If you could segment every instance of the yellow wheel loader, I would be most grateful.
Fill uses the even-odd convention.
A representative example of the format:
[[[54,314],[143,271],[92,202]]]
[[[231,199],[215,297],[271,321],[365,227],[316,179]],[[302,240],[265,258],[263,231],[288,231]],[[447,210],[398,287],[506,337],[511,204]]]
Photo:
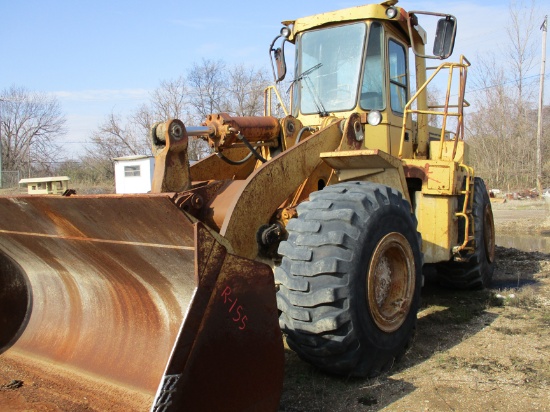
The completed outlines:
[[[265,91],[265,116],[235,117],[222,113],[209,115],[200,126],[189,126],[174,118],[155,125],[150,133],[156,161],[151,194],[142,195],[52,196],[0,197],[0,364],[21,381],[33,380],[32,388],[21,387],[19,402],[32,409],[33,401],[61,402],[66,410],[87,406],[103,410],[277,410],[282,388],[284,361],[283,332],[289,346],[305,360],[330,373],[371,377],[386,371],[406,351],[414,335],[424,267],[431,266],[441,283],[462,289],[488,286],[494,267],[494,225],[487,190],[468,163],[468,148],[463,139],[467,59],[427,68],[426,59],[445,60],[452,54],[457,25],[454,15],[403,10],[393,0],[286,21],[270,47],[276,84]],[[279,88],[286,74],[285,46],[295,47],[289,109],[280,98]],[[190,166],[187,145],[191,138],[207,139],[214,154]],[[440,74],[449,73],[444,103],[428,105],[427,86]],[[436,18],[435,30],[430,38],[418,20]],[[440,118],[440,128],[428,124],[433,117]],[[457,102],[453,101],[452,85],[458,85]],[[272,116],[276,108],[285,115]]]

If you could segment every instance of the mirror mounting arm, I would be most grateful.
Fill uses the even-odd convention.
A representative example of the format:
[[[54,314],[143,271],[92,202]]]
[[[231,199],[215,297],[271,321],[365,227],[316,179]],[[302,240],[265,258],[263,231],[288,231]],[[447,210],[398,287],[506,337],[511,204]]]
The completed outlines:
[[[277,83],[284,80],[287,71],[285,58],[284,51],[284,46],[287,41],[290,34],[290,29],[286,26],[281,29],[281,33],[275,37],[271,44],[269,48],[270,60],[275,83]],[[283,39],[280,47],[274,48],[275,43],[281,38]],[[277,71],[276,71],[272,60],[275,60]]]
[[[449,58],[453,51],[456,36],[457,24],[457,19],[452,15],[439,13],[420,11],[411,11],[408,15],[407,22],[410,40],[413,52],[417,57],[443,60]],[[434,42],[433,55],[427,55],[417,49],[415,39],[415,31],[417,36],[420,36],[424,44],[426,44],[426,33],[418,23],[418,15],[424,15],[437,16],[441,17],[437,25],[437,30]]]

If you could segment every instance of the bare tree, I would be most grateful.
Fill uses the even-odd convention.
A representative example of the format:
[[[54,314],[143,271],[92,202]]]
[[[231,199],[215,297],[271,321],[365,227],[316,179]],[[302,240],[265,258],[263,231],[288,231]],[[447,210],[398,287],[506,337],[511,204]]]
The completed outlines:
[[[442,91],[437,87],[433,85],[429,85],[427,89],[427,103],[428,107],[434,107],[436,111],[442,110],[436,107],[443,104],[444,100],[444,95]],[[428,114],[428,124],[434,127],[441,128],[442,122],[441,115],[433,114]],[[447,125],[447,129],[450,129],[449,125]]]
[[[160,85],[151,95],[151,107],[155,116],[162,119],[177,118],[186,123],[191,119],[191,114],[189,110],[189,96],[190,90],[184,77],[180,75],[177,79],[168,81],[162,81]]]
[[[476,167],[476,173],[481,175],[493,186],[501,186],[506,180],[506,168],[510,161],[511,148],[514,146],[512,130],[513,117],[507,114],[515,111],[513,100],[506,87],[507,81],[505,68],[498,66],[494,57],[480,60],[476,68],[475,86],[478,90],[476,97],[476,112],[470,115],[466,126],[472,151],[473,162]]]
[[[129,120],[133,122],[135,128],[140,130],[144,137],[148,137],[152,125],[164,118],[157,115],[153,111],[149,104],[144,104],[139,107],[129,116]]]
[[[511,2],[509,8],[510,17],[509,24],[506,29],[510,41],[509,46],[505,52],[512,68],[510,72],[515,82],[517,90],[517,99],[521,106],[524,100],[528,100],[532,98],[533,87],[526,89],[525,79],[528,72],[534,67],[536,54],[536,48],[533,39],[535,31],[538,27],[533,24],[537,15],[535,5],[535,1],[531,0],[528,4],[522,0]]]
[[[268,83],[266,73],[262,71],[240,65],[233,66],[227,70],[227,66],[221,60],[215,61],[203,59],[200,64],[194,64],[192,68],[188,73],[187,78],[190,89],[188,102],[194,110],[190,117],[198,123],[202,122],[210,113],[226,112],[236,116],[253,116],[263,114],[263,91]],[[194,141],[190,146],[190,159],[199,159],[210,153],[208,146],[203,141]]]
[[[138,155],[151,155],[151,148],[147,141],[130,121],[126,127],[119,116],[111,113],[107,118],[103,124],[98,127],[92,134],[90,138],[91,147],[86,149],[86,157],[89,162],[96,162],[98,167],[102,169],[106,178],[110,178],[114,176],[114,168],[112,159],[119,157]]]
[[[263,91],[267,84],[267,77],[265,72],[240,65],[234,66],[228,69],[223,61],[202,60],[201,63],[195,63],[185,77],[181,76],[173,80],[162,81],[159,86],[150,94],[150,102],[139,107],[125,119],[112,113],[106,119],[92,134],[90,138],[92,145],[87,151],[86,163],[94,164],[103,171],[106,178],[111,178],[113,174],[113,158],[131,155],[150,155],[152,151],[149,136],[152,125],[173,118],[178,118],[188,126],[199,125],[210,113],[225,112],[238,116],[248,116],[261,115],[263,111]],[[210,154],[211,150],[206,142],[200,139],[191,138],[189,144],[189,159],[198,160]]]
[[[261,70],[257,70],[252,67],[248,68],[241,64],[231,68],[228,73],[228,84],[227,88],[228,94],[228,99],[231,109],[231,114],[238,116],[257,116],[263,114],[264,104],[264,96],[263,91],[269,84],[268,76],[266,72]]]
[[[139,108],[132,117],[136,124],[140,126],[143,134],[147,136],[153,124],[173,118],[182,120],[187,125],[195,124],[193,120],[197,116],[193,116],[189,109],[192,107],[189,102],[189,97],[190,91],[185,78],[181,76],[174,80],[162,81],[160,85],[151,95],[151,101],[149,105],[144,105]],[[210,148],[204,141],[197,139],[191,139],[189,143],[189,158],[193,160],[197,160],[204,157],[210,153]]]
[[[205,119],[208,114],[222,112],[229,112],[227,93],[228,80],[225,73],[226,69],[225,63],[221,60],[215,61],[203,59],[200,64],[194,63],[187,75],[187,80],[191,88],[189,98],[189,103],[194,109],[194,115],[195,121],[201,121]]]
[[[473,73],[474,104],[476,108],[476,113],[471,114],[466,125],[468,129],[473,161],[477,172],[485,177],[489,185],[514,188],[533,187],[534,180],[535,155],[533,109],[533,85],[527,81],[527,73],[533,68],[534,58],[532,17],[536,15],[534,1],[526,7],[523,1],[510,3],[510,21],[507,29],[509,40],[500,54],[488,54],[477,58]]]
[[[50,164],[59,152],[59,147],[54,143],[54,139],[65,134],[65,119],[61,112],[60,106],[56,98],[40,93],[32,92],[22,87],[13,86],[1,92],[0,101],[0,133],[2,149],[2,168],[6,170],[15,170],[28,173],[44,164]]]

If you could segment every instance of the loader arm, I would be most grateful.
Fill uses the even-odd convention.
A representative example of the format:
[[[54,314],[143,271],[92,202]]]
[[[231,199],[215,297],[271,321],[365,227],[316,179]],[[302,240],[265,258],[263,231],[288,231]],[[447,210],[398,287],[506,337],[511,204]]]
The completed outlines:
[[[342,120],[337,120],[286,151],[282,153],[263,165],[251,174],[235,197],[228,209],[220,233],[226,239],[230,242],[236,255],[252,259],[256,258],[258,251],[256,236],[259,228],[269,222],[274,213],[281,205],[312,173],[322,162],[320,153],[336,151],[341,141],[342,133],[340,126]]]

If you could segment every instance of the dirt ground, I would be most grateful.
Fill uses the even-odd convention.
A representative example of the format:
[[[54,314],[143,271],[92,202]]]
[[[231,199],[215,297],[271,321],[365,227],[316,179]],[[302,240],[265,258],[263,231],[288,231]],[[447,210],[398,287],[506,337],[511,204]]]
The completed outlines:
[[[452,291],[429,285],[423,290],[415,343],[402,360],[388,373],[375,379],[350,379],[328,375],[303,362],[290,350],[286,350],[286,369],[283,395],[280,404],[280,412],[365,411],[550,411],[550,254],[539,252],[523,252],[512,248],[497,247],[497,261],[492,287],[483,291]],[[14,359],[8,361],[0,356],[0,411],[108,410],[109,399],[104,405],[91,405],[86,402],[86,386],[83,381],[79,393],[83,402],[73,403],[59,396],[46,400],[33,398],[33,386],[40,386],[40,369],[38,364],[34,376],[16,377],[10,372]],[[497,232],[513,233],[537,233],[541,236],[550,234],[550,203],[524,201],[493,204]]]
[[[491,289],[481,291],[451,291],[429,284],[423,290],[415,343],[406,355],[389,373],[374,379],[349,379],[327,375],[300,361],[294,353],[287,349],[287,356],[284,390],[279,410],[284,412],[361,411],[550,411],[550,254],[539,252],[523,252],[516,249],[499,247],[497,242],[497,261]],[[496,232],[546,235],[550,234],[550,203],[535,201],[514,201],[493,204]]]

